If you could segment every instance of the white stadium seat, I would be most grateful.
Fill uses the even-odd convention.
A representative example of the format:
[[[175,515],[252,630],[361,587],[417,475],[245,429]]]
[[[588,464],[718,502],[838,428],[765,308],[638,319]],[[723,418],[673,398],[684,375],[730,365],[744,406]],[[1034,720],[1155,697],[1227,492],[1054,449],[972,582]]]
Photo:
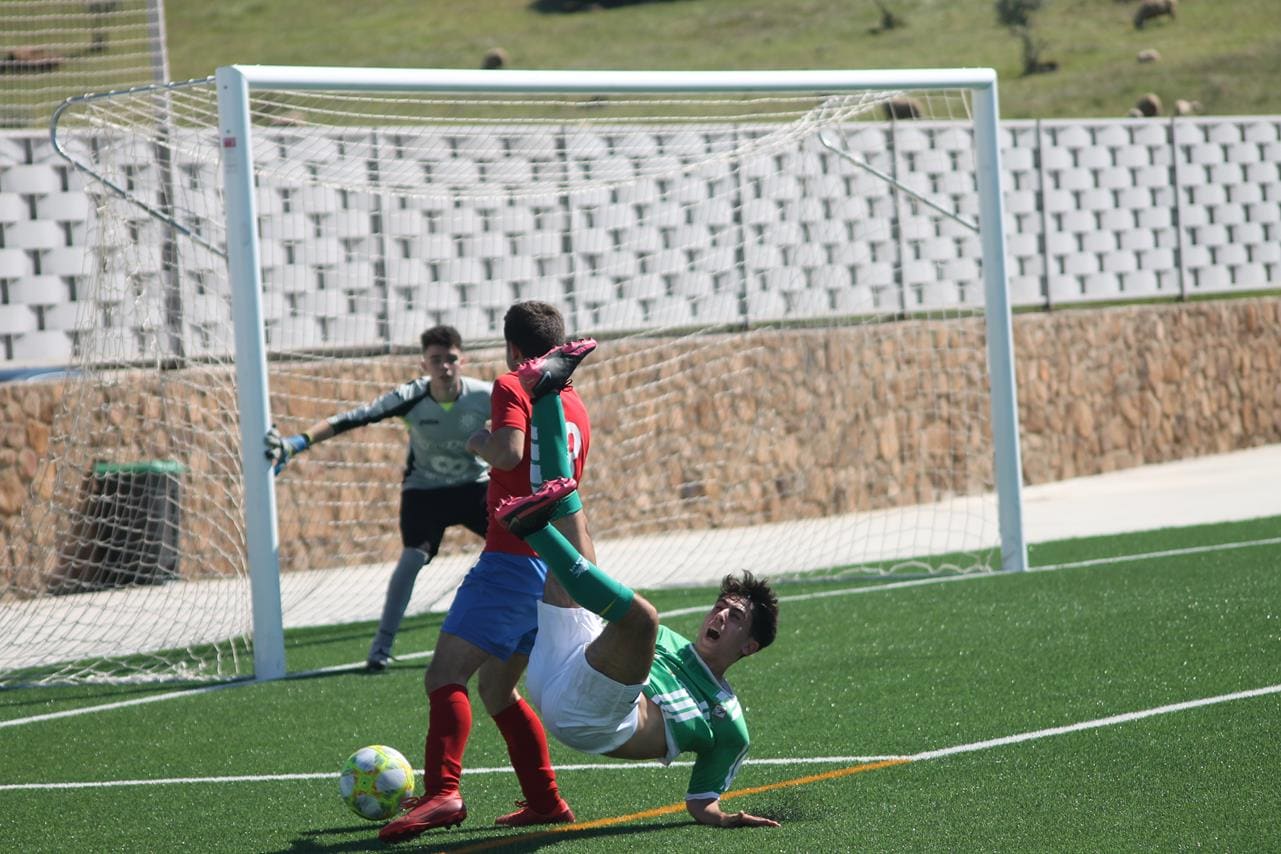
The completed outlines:
[[[54,222],[46,220],[30,220],[3,225],[4,245],[9,248],[30,249],[48,249],[67,245],[66,235],[61,226]]]
[[[1233,122],[1214,122],[1200,125],[1203,130],[1206,141],[1225,146],[1241,141],[1241,128]]]
[[[330,341],[336,344],[365,345],[380,341],[378,318],[371,314],[348,314],[336,317],[327,323],[325,331]]]
[[[1265,266],[1261,263],[1250,263],[1233,267],[1231,271],[1234,285],[1238,287],[1249,288],[1269,287],[1273,284],[1270,280]]]
[[[641,328],[645,325],[645,318],[643,309],[639,302],[629,299],[616,299],[610,302],[600,305],[596,315],[596,321],[593,328],[603,331],[617,331]]]
[[[775,291],[753,291],[748,293],[747,300],[747,307],[748,319],[752,321],[779,319],[784,318],[787,314],[787,304],[782,293]]]
[[[12,344],[13,356],[15,360],[44,364],[63,363],[70,361],[73,355],[73,347],[71,339],[61,331],[32,331],[15,337]]]
[[[958,290],[955,283],[947,281],[931,281],[921,285],[918,290],[918,300],[917,307],[925,309],[937,309],[953,307],[959,304],[960,300]]]
[[[864,285],[835,290],[832,292],[833,308],[837,313],[850,313],[859,314],[872,311],[875,307],[874,296],[871,288]]]
[[[67,302],[71,297],[66,280],[61,276],[42,274],[44,275],[23,275],[10,282],[8,286],[9,302],[32,306],[44,306]]]
[[[29,165],[13,165],[0,170],[0,192],[27,194],[42,194],[59,193],[63,191],[62,173],[51,164],[33,164]]]
[[[1281,205],[1276,201],[1250,204],[1246,206],[1247,220],[1253,223],[1272,223],[1281,222]]]
[[[29,204],[24,196],[15,192],[0,192],[0,225],[27,220],[31,218]]]
[[[1125,273],[1132,272],[1138,269],[1138,261],[1135,253],[1123,251],[1115,251],[1106,253],[1102,258],[1102,270],[1106,273]]]
[[[21,249],[13,248],[0,248],[0,278],[13,278],[31,274],[34,269],[32,254]]]
[[[1173,214],[1169,208],[1159,207],[1149,207],[1136,211],[1136,225],[1142,229],[1161,229],[1170,227],[1173,220]]]
[[[1236,225],[1246,223],[1246,209],[1244,205],[1231,203],[1226,203],[1217,206],[1214,210],[1214,219],[1216,224],[1229,225]]]
[[[70,302],[63,302],[46,307],[42,313],[44,329],[69,331],[77,329],[83,324],[88,324],[92,316],[90,308],[82,303]]]
[[[638,300],[652,300],[667,296],[667,290],[663,279],[656,275],[641,275],[625,279],[621,285],[620,289],[623,297]]]
[[[1242,127],[1242,141],[1253,143],[1263,143],[1275,141],[1281,136],[1281,124],[1274,120],[1259,119],[1245,123]]]
[[[1077,253],[1064,257],[1062,267],[1064,273],[1071,276],[1082,276],[1099,271],[1100,265],[1098,256],[1087,253]]]
[[[1156,271],[1169,270],[1174,269],[1174,255],[1173,250],[1166,248],[1155,248],[1137,253],[1139,260],[1140,269]]]
[[[689,298],[678,296],[665,296],[654,300],[649,308],[649,322],[662,326],[680,326],[694,323],[694,317],[692,304]]]
[[[1252,182],[1237,184],[1228,188],[1228,196],[1231,203],[1241,205],[1264,201],[1264,190],[1262,185]]]
[[[36,330],[38,326],[36,314],[26,305],[6,304],[0,304],[0,335],[12,335],[31,332]]]
[[[1041,276],[1024,275],[1022,276],[1011,276],[1008,280],[1010,299],[1016,305],[1035,305],[1044,303],[1044,296],[1041,291]]]
[[[1193,287],[1198,291],[1209,292],[1216,292],[1231,289],[1233,284],[1230,271],[1226,267],[1208,266],[1207,267],[1197,268],[1192,270]]]
[[[1083,251],[1098,254],[1108,252],[1116,248],[1118,238],[1112,231],[1099,229],[1081,234],[1081,247]]]
[[[1146,146],[1160,146],[1168,144],[1167,127],[1164,121],[1156,121],[1144,120],[1133,124],[1132,138],[1135,143]]]
[[[1051,303],[1079,301],[1083,295],[1083,286],[1075,276],[1055,275],[1049,277],[1048,283],[1049,297]]]
[[[700,323],[713,325],[717,324],[738,323],[743,320],[739,296],[735,293],[721,292],[706,295],[695,300],[695,316]]]
[[[1134,230],[1134,232],[1123,232],[1117,236],[1117,246],[1120,250],[1133,251],[1149,250],[1157,245],[1157,236],[1148,230]]]

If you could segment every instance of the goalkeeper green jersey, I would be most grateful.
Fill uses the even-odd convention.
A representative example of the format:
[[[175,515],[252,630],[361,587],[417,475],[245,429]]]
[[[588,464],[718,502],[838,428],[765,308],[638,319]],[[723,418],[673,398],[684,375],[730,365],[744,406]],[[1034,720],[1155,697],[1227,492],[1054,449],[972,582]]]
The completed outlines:
[[[643,693],[662,710],[667,733],[668,753],[663,761],[670,762],[680,753],[688,751],[697,755],[686,796],[687,799],[717,798],[729,789],[750,745],[746,723],[737,698],[728,683],[714,676],[700,657],[690,641],[665,626],[660,626],[655,649],[655,657]]]

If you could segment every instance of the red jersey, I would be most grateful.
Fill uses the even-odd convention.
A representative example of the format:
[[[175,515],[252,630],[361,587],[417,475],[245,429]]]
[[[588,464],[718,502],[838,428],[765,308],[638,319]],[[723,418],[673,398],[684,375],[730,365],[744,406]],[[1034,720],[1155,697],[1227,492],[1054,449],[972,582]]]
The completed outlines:
[[[495,508],[505,497],[531,495],[530,446],[532,402],[513,371],[496,378],[493,386],[491,400],[491,428],[493,432],[509,427],[521,430],[525,436],[521,462],[512,470],[491,469],[487,497],[487,506],[489,519],[485,550],[517,555],[536,556],[534,550],[495,520]],[[566,420],[568,444],[574,478],[581,483],[590,441],[590,425],[586,409],[571,384],[560,393]]]

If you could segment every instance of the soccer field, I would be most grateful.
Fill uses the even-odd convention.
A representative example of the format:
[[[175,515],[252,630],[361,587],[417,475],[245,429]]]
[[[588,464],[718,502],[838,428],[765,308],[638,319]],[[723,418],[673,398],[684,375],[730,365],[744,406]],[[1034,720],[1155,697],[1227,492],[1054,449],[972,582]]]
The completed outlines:
[[[1280,519],[1271,519],[1059,542],[1031,548],[1032,573],[888,582],[799,582],[783,586],[779,639],[730,674],[745,707],[754,745],[725,806],[779,819],[781,828],[718,831],[693,825],[681,804],[689,766],[668,768],[587,757],[552,744],[561,786],[580,821],[540,834],[491,827],[519,794],[500,739],[478,703],[462,787],[471,817],[458,829],[428,833],[402,849],[454,851],[580,851],[1109,850],[1266,850],[1281,845],[1281,637]],[[420,677],[442,617],[432,614],[410,620],[398,643],[404,658],[381,676],[357,672],[371,628],[365,623],[289,633],[290,666],[313,672],[278,682],[180,690],[172,686],[34,688],[0,692],[0,839],[9,851],[382,851],[375,825],[357,818],[337,799],[336,773],[349,752],[368,743],[393,744],[419,766],[426,716]],[[707,588],[658,591],[652,597],[673,629],[692,632],[711,598]]]

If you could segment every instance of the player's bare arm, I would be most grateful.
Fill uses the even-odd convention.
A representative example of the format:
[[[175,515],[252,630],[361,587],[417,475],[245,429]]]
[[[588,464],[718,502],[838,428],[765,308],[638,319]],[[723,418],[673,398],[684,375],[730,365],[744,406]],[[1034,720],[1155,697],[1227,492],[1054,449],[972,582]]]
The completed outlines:
[[[521,462],[524,450],[525,432],[517,428],[503,427],[496,431],[479,430],[472,434],[467,441],[467,450],[482,459],[492,467],[505,471],[512,470]]]

